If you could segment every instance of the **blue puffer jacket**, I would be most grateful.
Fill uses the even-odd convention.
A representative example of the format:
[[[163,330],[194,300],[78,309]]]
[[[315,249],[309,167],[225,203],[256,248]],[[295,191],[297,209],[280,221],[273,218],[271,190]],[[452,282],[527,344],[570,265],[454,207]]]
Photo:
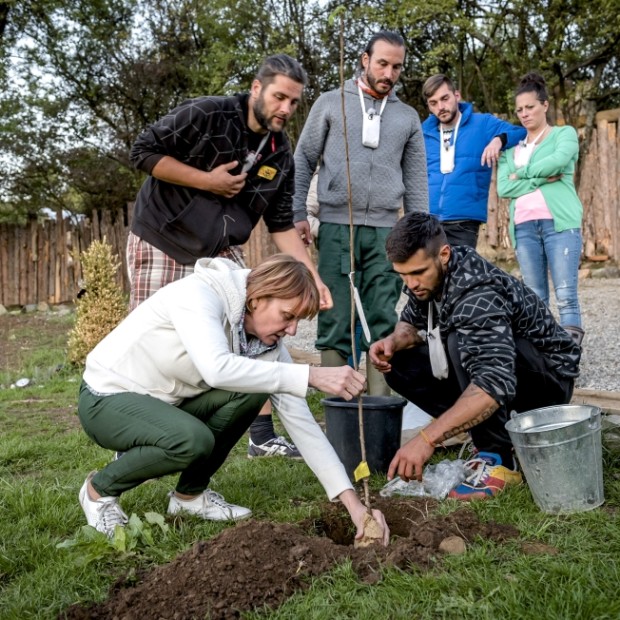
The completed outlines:
[[[452,173],[442,174],[440,170],[440,135],[438,118],[433,115],[426,119],[422,125],[426,149],[430,211],[442,221],[471,220],[486,222],[489,187],[491,181],[492,169],[480,163],[483,150],[493,138],[503,133],[507,135],[507,143],[504,148],[510,148],[526,137],[526,129],[501,120],[489,113],[474,113],[472,104],[460,102],[459,107],[462,116],[457,136],[455,156],[455,166]]]

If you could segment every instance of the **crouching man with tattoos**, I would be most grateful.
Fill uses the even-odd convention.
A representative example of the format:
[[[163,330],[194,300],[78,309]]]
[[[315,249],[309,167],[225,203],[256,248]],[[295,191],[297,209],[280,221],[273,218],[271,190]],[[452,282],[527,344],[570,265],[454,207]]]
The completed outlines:
[[[445,234],[438,220],[430,214],[411,213],[401,219],[386,238],[386,251],[395,271],[402,277],[409,300],[393,333],[387,337],[372,344],[369,354],[373,365],[384,374],[391,388],[436,418],[422,432],[398,450],[390,465],[388,479],[398,475],[404,480],[421,479],[424,465],[442,441],[469,430],[477,453],[466,465],[469,473],[467,480],[450,492],[450,497],[466,500],[493,496],[507,485],[522,482],[521,474],[517,471],[510,438],[504,426],[511,410],[522,412],[541,407],[568,403],[572,395],[574,380],[578,375],[581,350],[568,333],[557,323],[543,301],[519,280],[491,264],[469,247],[448,245]]]

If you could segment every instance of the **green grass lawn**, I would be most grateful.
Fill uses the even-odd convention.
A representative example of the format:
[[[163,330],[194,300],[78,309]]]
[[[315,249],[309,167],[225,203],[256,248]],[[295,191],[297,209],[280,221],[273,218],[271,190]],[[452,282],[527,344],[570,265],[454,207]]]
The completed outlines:
[[[61,328],[53,338],[20,331],[19,339],[39,342],[41,346],[27,346],[18,357],[19,368],[0,368],[0,511],[0,620],[52,619],[72,603],[105,599],[110,585],[122,574],[165,562],[189,548],[197,540],[211,538],[230,525],[187,520],[168,528],[153,513],[165,514],[172,478],[153,481],[123,495],[123,509],[138,516],[126,540],[109,543],[89,534],[76,496],[87,472],[106,464],[112,454],[94,445],[81,430],[75,413],[80,373],[63,366],[66,339]],[[551,516],[538,511],[526,486],[511,489],[500,497],[473,505],[480,518],[515,525],[521,533],[518,539],[501,544],[477,542],[464,555],[449,557],[431,571],[386,569],[378,584],[362,584],[347,563],[316,580],[308,592],[294,596],[275,612],[246,614],[245,618],[304,619],[501,619],[620,619],[620,531],[618,513],[620,501],[620,453],[604,449],[605,505],[590,512],[567,516]],[[223,492],[228,500],[252,507],[255,518],[295,522],[316,514],[326,495],[305,464],[280,460],[247,460],[243,441],[214,478],[213,488]],[[26,388],[9,387],[20,375],[36,379]],[[311,407],[320,416],[319,394],[312,396]],[[376,490],[385,481],[375,475],[370,483]],[[456,503],[443,502],[441,511],[455,510]],[[58,318],[62,328],[70,319]],[[0,317],[0,321],[11,321],[13,317]]]

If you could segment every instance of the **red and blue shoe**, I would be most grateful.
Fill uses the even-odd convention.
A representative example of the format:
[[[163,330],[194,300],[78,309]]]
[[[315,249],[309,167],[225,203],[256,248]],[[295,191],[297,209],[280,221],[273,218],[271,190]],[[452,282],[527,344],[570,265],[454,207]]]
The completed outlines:
[[[503,466],[501,458],[498,454],[489,452],[479,452],[475,457],[466,462],[464,466],[468,474],[465,481],[450,491],[448,497],[461,500],[485,499],[496,495],[509,485],[521,484],[523,480],[521,473]]]

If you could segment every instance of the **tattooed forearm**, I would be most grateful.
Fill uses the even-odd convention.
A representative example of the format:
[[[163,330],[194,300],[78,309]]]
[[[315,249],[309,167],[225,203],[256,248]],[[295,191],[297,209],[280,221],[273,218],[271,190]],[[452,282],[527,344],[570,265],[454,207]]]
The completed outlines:
[[[441,441],[443,441],[467,431],[476,426],[488,418],[497,410],[497,406],[495,406],[487,409],[474,418],[444,433]]]
[[[396,326],[393,333],[395,341],[399,350],[410,348],[424,343],[423,339],[419,336],[418,331],[413,325],[403,321],[399,321]]]
[[[493,403],[484,409],[474,417],[444,432],[441,441],[448,439],[471,429],[490,417],[500,406],[494,400]],[[460,399],[466,399],[479,398],[486,393],[474,384],[470,384],[463,393]]]

